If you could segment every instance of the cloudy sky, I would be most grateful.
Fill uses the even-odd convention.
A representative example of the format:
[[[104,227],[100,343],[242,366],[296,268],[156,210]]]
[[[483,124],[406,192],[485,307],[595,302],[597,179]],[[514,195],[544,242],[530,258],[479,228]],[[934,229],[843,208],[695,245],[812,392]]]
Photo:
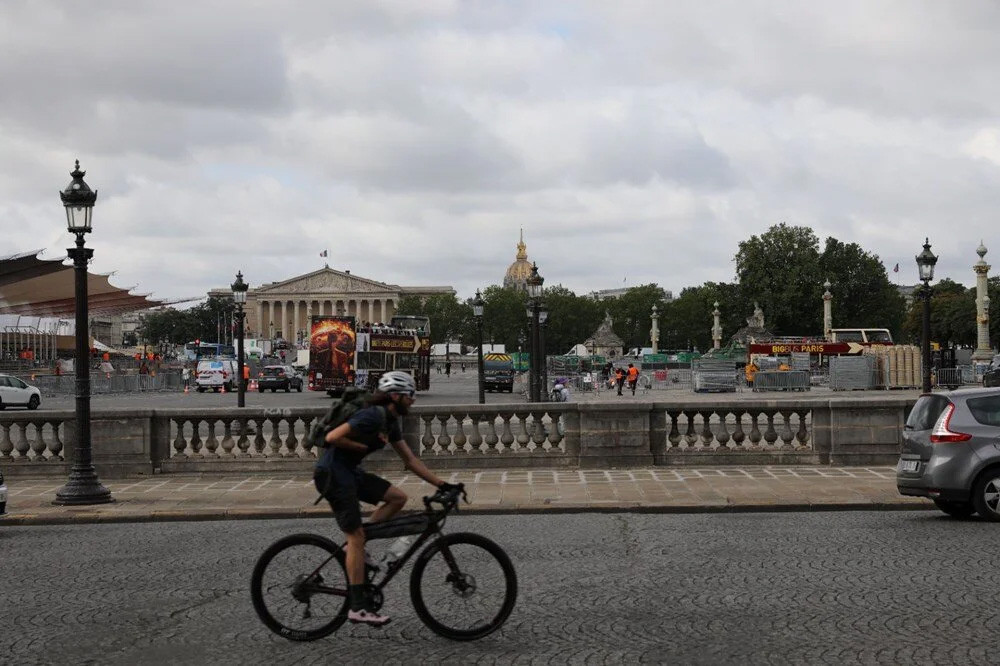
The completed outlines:
[[[971,284],[976,245],[982,237],[1000,267],[1000,75],[1000,4],[988,0],[818,3],[739,0],[728,2],[362,1],[173,3],[120,0],[85,3],[6,0],[0,6],[0,142],[4,167],[0,173],[0,255],[42,248],[53,258],[70,245],[58,196],[77,157],[100,195],[94,215],[94,271],[117,271],[113,282],[166,298],[196,296],[229,283],[240,268],[254,286],[320,268],[327,248],[331,267],[403,285],[453,285],[463,297],[502,278],[523,226],[528,252],[548,281],[582,292],[654,281],[669,289],[733,279],[736,244],[780,221],[807,226],[878,253],[899,283],[916,281],[915,256],[926,234],[940,258],[938,274]]]

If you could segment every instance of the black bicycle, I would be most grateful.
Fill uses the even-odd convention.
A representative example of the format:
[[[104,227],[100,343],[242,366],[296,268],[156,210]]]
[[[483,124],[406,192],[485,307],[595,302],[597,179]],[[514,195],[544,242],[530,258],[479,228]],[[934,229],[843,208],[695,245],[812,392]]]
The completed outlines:
[[[420,534],[400,558],[387,564],[383,575],[380,567],[366,566],[366,577],[377,609],[381,609],[384,599],[382,591],[414,554],[427,544],[418,555],[410,576],[410,596],[418,617],[435,633],[453,640],[474,640],[490,634],[501,626],[513,610],[517,593],[516,573],[510,559],[501,547],[486,537],[472,533],[443,534],[441,530],[448,515],[458,508],[459,497],[467,502],[465,490],[459,486],[423,498],[425,511],[365,526],[366,541]],[[251,591],[255,611],[269,629],[290,640],[309,641],[329,635],[345,623],[349,609],[344,547],[321,535],[302,533],[282,538],[266,549],[257,562],[252,574]]]

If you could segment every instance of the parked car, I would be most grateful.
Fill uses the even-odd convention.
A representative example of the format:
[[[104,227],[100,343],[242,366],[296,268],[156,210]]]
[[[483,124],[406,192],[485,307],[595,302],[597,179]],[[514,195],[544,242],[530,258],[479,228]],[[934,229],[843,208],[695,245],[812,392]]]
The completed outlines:
[[[195,383],[198,392],[203,392],[207,390],[218,391],[222,389],[229,391],[234,390],[237,374],[237,362],[232,359],[218,359],[214,360],[202,361],[198,363]]]
[[[0,471],[0,515],[6,514],[6,508],[8,493],[8,489],[5,483],[3,476],[2,471]]]
[[[913,408],[904,427],[901,455],[897,465],[897,490],[904,495],[927,497],[933,500],[937,507],[950,516],[967,517],[974,513],[989,521],[1000,521],[1000,392],[1000,388],[975,388],[943,393],[922,395]]]
[[[272,392],[282,389],[289,393],[293,388],[301,393],[303,386],[303,379],[301,375],[295,371],[292,366],[284,365],[270,365],[263,368],[258,379],[258,386],[260,393],[269,388]]]
[[[10,375],[0,374],[0,410],[10,406],[21,406],[33,410],[38,408],[41,403],[41,393],[39,389],[26,383],[20,379]]]

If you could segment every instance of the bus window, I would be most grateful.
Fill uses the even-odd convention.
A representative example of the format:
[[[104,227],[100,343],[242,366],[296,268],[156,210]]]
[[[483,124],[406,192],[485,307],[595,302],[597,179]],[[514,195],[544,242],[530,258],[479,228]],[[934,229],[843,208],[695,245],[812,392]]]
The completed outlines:
[[[861,329],[840,329],[832,331],[834,338],[837,342],[855,342],[860,343],[864,342],[864,335]]]
[[[416,355],[410,354],[395,354],[395,370],[410,370],[416,366]]]
[[[893,342],[891,335],[887,329],[865,329],[864,332],[867,342],[879,344],[892,344]]]
[[[367,370],[385,370],[386,358],[385,352],[357,352],[357,368]]]

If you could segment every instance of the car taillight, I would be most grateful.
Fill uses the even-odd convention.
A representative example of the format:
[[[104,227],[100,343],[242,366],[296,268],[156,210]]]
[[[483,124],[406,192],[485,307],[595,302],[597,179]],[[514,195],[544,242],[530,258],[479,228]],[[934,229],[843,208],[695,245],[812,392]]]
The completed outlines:
[[[970,440],[972,436],[966,433],[957,432],[950,430],[950,420],[955,410],[955,404],[949,403],[945,410],[938,419],[930,436],[930,443],[950,443],[966,441]]]

